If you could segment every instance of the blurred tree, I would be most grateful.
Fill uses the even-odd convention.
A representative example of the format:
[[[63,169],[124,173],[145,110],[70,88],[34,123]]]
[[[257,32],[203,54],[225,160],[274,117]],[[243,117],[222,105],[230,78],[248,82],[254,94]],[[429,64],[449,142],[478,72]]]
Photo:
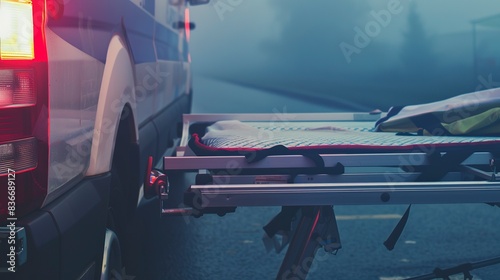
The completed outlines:
[[[276,14],[276,26],[279,31],[277,36],[264,42],[261,47],[268,58],[265,67],[273,70],[273,81],[279,79],[288,83],[290,88],[303,89],[309,91],[331,91],[334,81],[342,79],[341,74],[345,77],[348,70],[355,68],[347,63],[343,53],[339,46],[343,41],[352,44],[355,33],[354,28],[359,27],[363,28],[369,19],[370,4],[364,1],[341,0],[327,1],[276,0],[270,2]]]
[[[265,44],[266,51],[271,55],[271,59],[276,59],[286,63],[304,66],[317,66],[327,64],[336,61],[344,62],[343,54],[339,49],[339,45],[343,40],[352,43],[354,35],[354,27],[361,26],[365,23],[369,6],[363,1],[342,0],[332,1],[320,1],[320,3],[312,1],[286,0],[271,1],[275,7],[278,25],[281,30],[279,37]]]
[[[410,5],[408,19],[408,30],[403,34],[404,40],[401,49],[400,57],[403,63],[404,69],[406,69],[406,74],[409,74],[411,78],[423,77],[432,75],[435,69],[437,57],[433,50],[432,43],[426,32],[421,19],[417,11],[417,5],[415,1],[411,1]]]

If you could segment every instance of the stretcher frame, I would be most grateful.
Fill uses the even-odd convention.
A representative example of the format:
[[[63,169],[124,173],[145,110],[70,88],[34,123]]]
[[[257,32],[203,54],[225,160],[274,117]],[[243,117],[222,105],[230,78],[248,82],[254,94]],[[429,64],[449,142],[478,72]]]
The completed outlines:
[[[163,158],[163,170],[168,178],[169,174],[181,172],[198,172],[195,184],[190,186],[185,194],[185,203],[190,208],[176,209],[166,209],[163,205],[161,210],[163,215],[192,215],[199,216],[209,213],[224,215],[241,206],[268,206],[299,207],[297,223],[291,231],[289,247],[276,279],[305,279],[316,251],[322,247],[329,252],[336,252],[341,246],[332,205],[436,204],[459,203],[488,203],[495,204],[500,201],[500,181],[496,175],[499,160],[491,152],[475,152],[462,161],[450,166],[438,181],[416,181],[423,172],[424,167],[431,164],[429,153],[419,152],[344,154],[319,154],[327,167],[333,167],[341,163],[344,172],[329,174],[323,170],[319,173],[313,172],[315,165],[310,159],[300,155],[271,155],[255,163],[248,163],[244,155],[218,156],[195,156],[188,146],[191,125],[200,122],[214,122],[224,120],[255,121],[267,121],[272,125],[277,122],[310,121],[365,121],[374,122],[381,117],[384,113],[313,113],[309,114],[278,115],[274,114],[198,114],[184,115],[181,141],[175,156]],[[163,202],[167,201],[169,189],[176,186],[160,186],[157,192]],[[416,279],[434,279],[434,275],[429,274]]]

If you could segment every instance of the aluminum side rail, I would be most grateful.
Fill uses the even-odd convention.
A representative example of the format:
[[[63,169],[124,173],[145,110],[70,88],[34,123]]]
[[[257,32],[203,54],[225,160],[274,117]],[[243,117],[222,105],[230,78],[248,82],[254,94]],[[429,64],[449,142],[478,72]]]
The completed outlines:
[[[472,182],[404,182],[392,183],[388,182],[366,183],[327,183],[305,184],[251,184],[229,185],[193,185],[190,189],[201,201],[201,208],[216,207],[261,206],[278,206],[349,205],[407,204],[437,204],[460,203],[492,203],[500,201],[500,182],[470,181]]]
[[[163,169],[168,172],[170,170],[186,170],[213,169],[224,169],[235,172],[242,169],[258,169],[281,168],[314,168],[315,164],[311,160],[300,155],[286,155],[270,156],[258,162],[249,164],[244,156],[192,156],[164,157],[164,164]],[[430,164],[425,153],[380,153],[378,154],[320,154],[324,161],[326,167],[332,167],[339,163],[347,167],[377,167],[400,166],[418,166]],[[464,165],[487,165],[493,156],[488,152],[477,152],[472,155],[461,164]]]

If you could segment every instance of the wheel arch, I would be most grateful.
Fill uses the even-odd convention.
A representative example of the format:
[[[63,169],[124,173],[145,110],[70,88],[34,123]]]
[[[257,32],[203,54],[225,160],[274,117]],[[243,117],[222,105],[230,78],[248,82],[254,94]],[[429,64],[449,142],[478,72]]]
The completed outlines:
[[[130,144],[137,144],[139,140],[139,136],[135,110],[136,106],[135,94],[134,73],[131,58],[124,41],[119,35],[115,35],[110,41],[100,91],[91,148],[89,165],[85,176],[91,176],[105,173],[110,171],[113,161],[113,157],[117,140],[119,126],[125,124],[130,131]]]

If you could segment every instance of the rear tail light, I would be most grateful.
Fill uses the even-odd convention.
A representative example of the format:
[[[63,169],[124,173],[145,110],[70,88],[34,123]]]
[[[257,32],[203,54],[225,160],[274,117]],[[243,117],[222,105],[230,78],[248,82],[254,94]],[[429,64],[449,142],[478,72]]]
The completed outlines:
[[[0,53],[0,59],[34,59],[34,37],[32,0],[0,0]]]
[[[36,209],[40,208],[47,194],[48,166],[48,128],[49,114],[47,52],[44,32],[45,22],[45,0],[0,0],[0,224],[5,221],[8,216],[7,192],[13,178],[15,187],[15,216],[20,217]]]
[[[32,70],[0,70],[0,108],[10,107],[17,106],[30,106],[35,105],[36,101],[36,96],[34,82],[34,74]]]
[[[26,139],[20,140],[4,144],[0,144],[0,176],[9,174],[9,169],[16,171],[16,173],[20,173],[32,170],[36,167],[37,163],[37,142],[35,138],[30,138]]]

